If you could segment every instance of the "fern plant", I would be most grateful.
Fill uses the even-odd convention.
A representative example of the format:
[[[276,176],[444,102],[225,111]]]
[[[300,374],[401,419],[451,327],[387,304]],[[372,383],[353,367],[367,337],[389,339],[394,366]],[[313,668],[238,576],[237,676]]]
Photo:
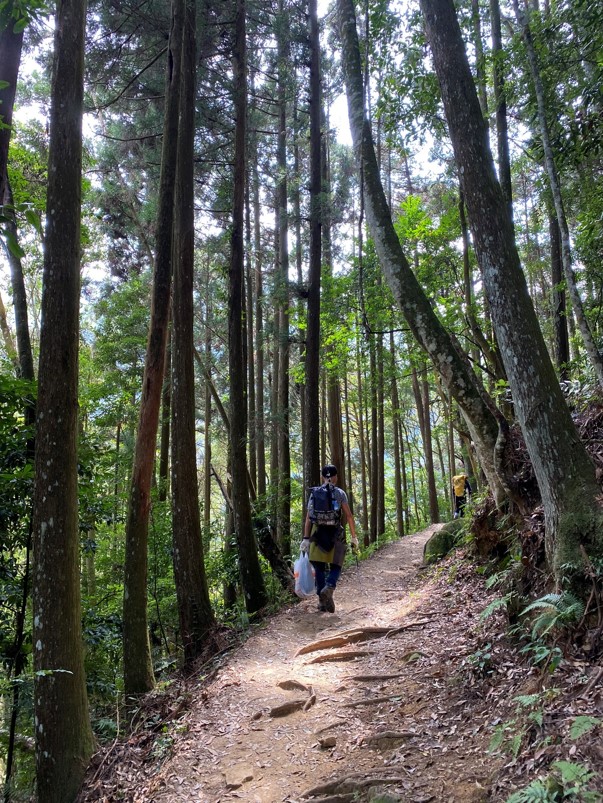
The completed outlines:
[[[553,593],[545,595],[528,605],[522,612],[522,616],[535,611],[540,611],[532,626],[532,638],[535,639],[543,637],[555,629],[561,630],[579,622],[584,614],[585,608],[584,603],[568,591],[561,593]]]

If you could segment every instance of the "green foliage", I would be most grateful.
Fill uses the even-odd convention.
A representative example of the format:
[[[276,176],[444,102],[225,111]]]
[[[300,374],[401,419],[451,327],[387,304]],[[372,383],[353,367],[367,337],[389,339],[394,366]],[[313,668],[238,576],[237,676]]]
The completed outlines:
[[[497,611],[503,608],[505,609],[510,601],[514,596],[513,591],[501,597],[499,597],[490,602],[480,614],[480,621],[484,621]]]
[[[21,33],[32,21],[40,19],[49,13],[49,3],[44,0],[0,0],[0,31],[12,24],[14,33]]]
[[[557,594],[547,594],[528,605],[522,612],[522,616],[526,615],[535,611],[541,611],[532,624],[532,639],[542,638],[555,629],[560,630],[577,623],[584,616],[585,607],[583,602],[568,592]]]
[[[570,728],[570,738],[577,739],[596,728],[603,726],[603,721],[601,718],[590,716],[577,716],[574,720]]]
[[[544,733],[544,711],[543,706],[546,697],[550,697],[557,692],[550,691],[529,695],[519,695],[513,699],[516,703],[515,714],[511,719],[497,725],[488,748],[489,752],[502,750],[516,759],[526,740],[532,742],[546,740]]]
[[[545,778],[535,780],[526,787],[507,798],[506,803],[560,803],[560,801],[580,801],[584,803],[595,803],[600,800],[599,793],[588,788],[590,782],[597,775],[580,763],[564,761],[556,761],[551,766],[551,773]]]

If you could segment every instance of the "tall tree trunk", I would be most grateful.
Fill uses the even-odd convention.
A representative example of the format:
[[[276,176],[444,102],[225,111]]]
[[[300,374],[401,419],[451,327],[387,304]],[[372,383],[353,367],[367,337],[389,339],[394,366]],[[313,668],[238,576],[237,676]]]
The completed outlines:
[[[229,324],[229,343],[230,437],[232,481],[232,502],[239,557],[239,565],[247,613],[255,613],[265,606],[267,598],[253,531],[246,456],[247,410],[244,386],[240,379],[244,374],[242,329],[244,254],[244,206],[247,99],[246,50],[246,0],[236,0],[233,59],[235,125],[235,138],[233,206],[228,310]]]
[[[317,7],[317,0],[308,0],[310,56],[310,241],[308,287],[308,303],[305,358],[304,447],[304,482],[306,486],[317,482],[320,474],[320,426],[319,379],[320,317],[320,299],[322,240],[321,203],[321,130],[320,46]]]
[[[256,411],[255,432],[257,475],[257,494],[261,499],[265,498],[266,492],[265,430],[264,375],[265,358],[264,347],[263,283],[261,238],[260,219],[261,215],[259,193],[259,180],[257,160],[253,160],[253,188],[254,228],[254,284],[255,318],[256,400]]]
[[[378,376],[376,354],[376,337],[372,332],[369,336],[370,382],[369,390],[370,396],[370,409],[371,413],[370,426],[370,543],[376,542],[379,534],[378,529],[379,522],[378,518],[379,506],[378,502],[379,490],[379,450],[378,427]]]
[[[569,379],[569,363],[570,359],[565,290],[562,285],[563,277],[561,254],[561,243],[558,223],[555,215],[549,212],[549,226],[551,257],[553,318],[555,334],[555,356],[560,379],[565,380]]]
[[[23,29],[20,24],[16,24],[15,19],[10,15],[10,5],[9,10],[3,9],[6,20],[5,26],[0,32],[0,176],[0,209],[5,202],[5,190],[8,179],[7,169],[9,144],[10,140],[14,103],[16,94],[18,73],[20,64],[23,40]]]
[[[168,496],[169,482],[169,462],[170,440],[171,398],[171,345],[168,333],[168,339],[166,351],[165,373],[162,391],[161,412],[160,445],[158,496],[160,502],[165,502]]]
[[[33,532],[34,546],[33,601],[34,691],[37,796],[40,803],[66,803],[75,799],[94,745],[89,718],[81,630],[80,574],[77,477],[79,304],[80,294],[80,244],[83,78],[86,5],[82,0],[64,0],[57,8],[54,48],[48,175],[46,235],[44,263],[35,467]]]
[[[19,368],[19,374],[23,379],[34,380],[34,366],[29,327],[27,297],[21,259],[8,249],[7,257],[10,265],[16,338]],[[10,208],[3,210],[6,230],[16,243],[18,237],[18,231],[13,206],[13,197],[10,182],[7,178],[4,193],[4,204]],[[29,423],[33,423],[34,413],[28,416]],[[4,132],[0,127],[0,137]]]
[[[195,389],[193,346],[193,286],[195,241],[194,218],[194,159],[196,67],[196,0],[186,0],[182,46],[181,83],[176,184],[176,209],[174,225],[174,257],[172,388],[172,516],[173,560],[181,639],[183,644],[185,664],[190,664],[205,648],[215,623],[209,596],[202,545],[196,460]]]
[[[385,395],[384,382],[384,352],[383,335],[379,333],[376,343],[377,373],[377,394],[378,416],[377,431],[378,447],[377,452],[378,458],[377,467],[378,473],[377,496],[377,536],[382,536],[385,531],[385,410],[384,399]],[[381,277],[378,278],[378,287],[382,284]]]
[[[545,511],[547,559],[559,582],[584,568],[583,547],[592,558],[603,555],[603,532],[600,509],[597,501],[600,491],[595,479],[594,468],[577,433],[560,389],[528,292],[515,244],[512,224],[496,175],[459,25],[452,0],[420,0],[441,90],[456,160],[461,175],[478,259],[481,265],[493,321],[507,372],[517,415],[540,489]]]
[[[490,0],[491,35],[492,43],[492,78],[494,94],[497,143],[498,176],[510,219],[513,220],[513,200],[509,143],[505,80],[503,66],[503,55],[500,6],[499,0]]]
[[[545,166],[552,195],[561,239],[561,258],[568,291],[576,320],[590,362],[593,368],[599,384],[603,389],[603,358],[597,347],[585,313],[572,265],[571,243],[569,230],[557,167],[555,161],[550,137],[544,88],[536,51],[531,30],[524,11],[520,8],[517,0],[513,0],[513,5],[525,44],[537,101],[539,127],[543,148]]]
[[[484,118],[488,119],[488,104],[486,80],[485,67],[485,57],[482,39],[481,24],[481,18],[479,4],[479,0],[471,0],[473,35],[476,59],[475,70],[476,68],[476,79],[481,110]]]
[[[413,390],[421,434],[425,464],[429,503],[429,511],[431,523],[439,523],[439,513],[434,470],[433,451],[431,432],[431,419],[429,395],[429,387],[425,379],[420,384],[416,369],[412,368],[412,380]]]
[[[277,486],[278,490],[277,516],[278,526],[278,541],[284,554],[290,554],[291,472],[289,419],[290,411],[289,392],[289,372],[290,356],[289,333],[289,233],[288,200],[287,135],[287,76],[289,71],[290,53],[288,40],[290,35],[288,15],[285,14],[283,0],[279,0],[278,10],[280,19],[277,36],[278,58],[278,125],[277,158],[278,179],[277,192],[278,226],[279,234],[276,290],[278,317],[278,355],[279,363],[277,393],[277,415],[276,422],[278,434],[277,450],[278,456]]]
[[[478,380],[455,348],[450,337],[437,317],[429,300],[420,286],[403,252],[395,231],[379,175],[370,128],[364,114],[361,63],[353,0],[337,0],[342,48],[342,61],[347,92],[350,123],[357,159],[362,169],[365,192],[367,218],[381,265],[393,294],[405,317],[415,338],[432,360],[435,368],[455,397],[466,418],[495,498],[500,503],[508,492],[501,479],[502,469],[496,463],[498,455],[496,448],[499,431],[498,419],[492,409],[485,401]]]
[[[178,131],[181,46],[184,9],[182,0],[172,0],[172,15],[166,75],[166,94],[156,235],[151,313],[138,424],[134,454],[126,527],[123,623],[124,665],[124,684],[126,695],[143,693],[153,688],[154,680],[148,631],[147,602],[147,584],[148,562],[147,553],[151,487],[156,444],[168,329],[172,270],[172,234]]]
[[[396,351],[393,331],[390,331],[390,342],[389,347],[391,378],[391,390],[392,422],[394,453],[394,486],[396,505],[396,531],[399,538],[403,537],[405,533],[404,512],[404,498],[402,484],[402,473],[404,457],[402,440],[400,436],[400,407],[397,377],[397,368],[395,356]]]

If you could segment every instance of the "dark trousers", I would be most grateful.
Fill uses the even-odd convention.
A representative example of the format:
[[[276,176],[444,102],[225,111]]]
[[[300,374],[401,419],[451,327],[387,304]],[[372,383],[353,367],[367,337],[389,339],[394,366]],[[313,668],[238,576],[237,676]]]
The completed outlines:
[[[342,567],[332,564],[315,561],[310,561],[315,571],[315,586],[318,595],[326,585],[335,588],[338,580],[341,573]]]
[[[466,495],[460,496],[455,496],[455,509],[456,517],[464,516],[464,509],[467,499]]]

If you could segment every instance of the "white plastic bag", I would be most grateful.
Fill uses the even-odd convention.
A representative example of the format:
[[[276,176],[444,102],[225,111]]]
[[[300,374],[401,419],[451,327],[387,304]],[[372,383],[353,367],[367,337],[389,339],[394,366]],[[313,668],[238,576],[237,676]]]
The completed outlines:
[[[314,570],[309,560],[308,552],[304,553],[300,551],[300,555],[294,564],[295,592],[297,596],[303,599],[310,597],[315,594]]]

